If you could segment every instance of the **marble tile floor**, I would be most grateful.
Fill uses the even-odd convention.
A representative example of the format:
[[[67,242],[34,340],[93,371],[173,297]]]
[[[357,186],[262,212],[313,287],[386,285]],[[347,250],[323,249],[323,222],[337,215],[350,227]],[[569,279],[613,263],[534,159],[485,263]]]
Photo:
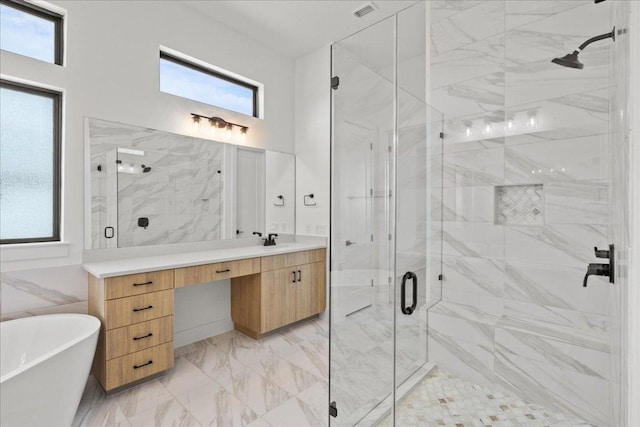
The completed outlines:
[[[558,427],[586,427],[591,425],[572,416],[549,410],[540,405],[527,403],[516,397],[503,393],[493,391],[488,388],[465,381],[452,374],[436,368],[402,400],[397,411],[397,426],[406,427],[418,426],[425,427],[438,427],[442,426],[463,427],[479,426],[488,427],[535,427],[549,426]],[[377,425],[381,427],[393,426],[389,415]]]
[[[107,397],[95,379],[90,376],[72,427],[115,426],[146,426],[285,427],[328,426],[328,325],[326,320],[315,319],[258,341],[233,331],[176,349],[175,366],[163,376]],[[589,426],[582,421],[468,382],[437,368],[402,400],[398,414],[397,426],[549,426],[564,427]],[[379,425],[385,427],[392,425],[388,416]]]
[[[74,427],[112,426],[210,426],[222,427],[324,426],[328,424],[327,398],[328,394],[328,325],[325,320],[316,319],[257,341],[233,331],[176,349],[175,366],[161,377],[107,397],[95,379],[90,377],[73,424]]]

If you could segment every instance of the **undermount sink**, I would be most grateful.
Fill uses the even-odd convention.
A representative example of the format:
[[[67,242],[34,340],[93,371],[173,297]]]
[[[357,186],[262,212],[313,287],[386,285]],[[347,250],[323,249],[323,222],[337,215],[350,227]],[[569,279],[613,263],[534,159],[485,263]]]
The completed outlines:
[[[265,247],[265,249],[273,249],[286,248],[290,246],[287,244],[275,244],[277,245],[269,246]]]

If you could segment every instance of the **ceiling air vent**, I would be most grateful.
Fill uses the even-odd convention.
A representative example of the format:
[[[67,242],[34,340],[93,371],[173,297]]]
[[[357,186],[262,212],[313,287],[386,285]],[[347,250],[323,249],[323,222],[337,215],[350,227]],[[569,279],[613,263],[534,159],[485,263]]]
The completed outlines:
[[[360,18],[376,10],[376,8],[373,3],[368,3],[366,4],[355,11],[353,13],[356,17]]]

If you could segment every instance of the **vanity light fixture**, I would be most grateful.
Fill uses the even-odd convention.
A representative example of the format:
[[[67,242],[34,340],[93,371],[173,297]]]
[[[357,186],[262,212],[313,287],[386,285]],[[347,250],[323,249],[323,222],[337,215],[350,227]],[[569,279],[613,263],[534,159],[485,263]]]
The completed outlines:
[[[527,116],[528,116],[527,121],[527,126],[530,128],[536,128],[538,125],[538,119],[537,110],[533,109],[535,110],[532,110],[528,111]]]
[[[470,122],[466,122],[465,124],[466,128],[466,132],[465,132],[467,137],[470,137],[472,134],[472,123]]]
[[[507,121],[507,125],[506,127],[508,131],[513,131],[514,129],[514,122],[513,118],[509,118]]]
[[[194,125],[194,130],[198,131],[201,120],[204,119],[208,121],[210,125],[213,134],[215,135],[217,129],[226,129],[227,136],[230,136],[233,130],[233,126],[239,128],[242,136],[245,137],[249,127],[235,123],[227,121],[219,117],[215,116],[209,117],[194,113],[191,113],[192,118]]]

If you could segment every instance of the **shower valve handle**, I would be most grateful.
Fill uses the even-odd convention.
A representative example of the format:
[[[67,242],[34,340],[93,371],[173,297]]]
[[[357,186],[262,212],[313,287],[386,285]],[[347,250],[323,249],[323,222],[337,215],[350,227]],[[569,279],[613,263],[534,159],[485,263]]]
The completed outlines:
[[[602,276],[609,276],[609,283],[614,283],[614,276],[615,272],[614,245],[610,244],[608,250],[600,250],[596,247],[594,247],[594,254],[596,258],[602,258],[609,259],[609,264],[593,263],[588,264],[587,271],[583,280],[583,287],[587,287],[588,278],[593,275]]]

